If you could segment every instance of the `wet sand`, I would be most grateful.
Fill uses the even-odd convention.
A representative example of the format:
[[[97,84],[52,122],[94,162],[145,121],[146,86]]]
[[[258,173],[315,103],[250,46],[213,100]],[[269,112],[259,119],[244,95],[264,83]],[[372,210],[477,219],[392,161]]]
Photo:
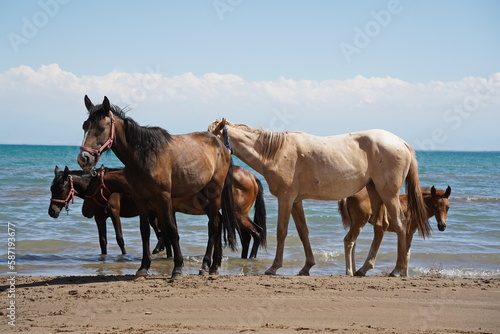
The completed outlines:
[[[429,276],[410,278],[325,276],[298,277],[294,276],[207,276],[187,275],[173,281],[165,276],[151,276],[140,281],[128,276],[89,276],[41,277],[19,276],[15,278],[15,298],[8,298],[11,287],[5,283],[8,277],[3,276],[0,332],[54,333],[59,332],[76,333],[323,333],[500,333],[500,279],[449,279]],[[10,326],[8,304],[15,299],[15,327]]]

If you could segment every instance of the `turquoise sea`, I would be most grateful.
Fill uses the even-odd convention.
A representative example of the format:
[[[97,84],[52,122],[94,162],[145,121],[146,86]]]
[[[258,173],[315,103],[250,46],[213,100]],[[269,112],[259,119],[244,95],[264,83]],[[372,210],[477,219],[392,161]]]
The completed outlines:
[[[50,189],[55,165],[72,169],[80,169],[75,160],[80,148],[74,146],[0,145],[0,253],[3,264],[0,273],[7,275],[14,271],[18,275],[91,275],[134,274],[140,265],[141,247],[138,218],[122,219],[127,255],[122,255],[115,241],[112,223],[108,220],[108,256],[100,255],[96,224],[93,219],[84,218],[81,213],[82,199],[76,198],[67,215],[64,211],[56,220],[49,216]],[[452,189],[446,232],[439,232],[435,220],[431,219],[434,232],[430,239],[422,240],[417,237],[413,240],[410,276],[437,274],[448,277],[500,278],[500,152],[427,152],[417,152],[422,186],[435,186],[444,190],[449,184]],[[317,265],[311,269],[311,275],[345,275],[343,240],[345,234],[335,202],[307,201],[304,205]],[[269,192],[264,181],[268,228],[268,249],[260,251],[256,260],[241,260],[237,252],[224,251],[224,259],[220,274],[240,275],[262,274],[271,264],[275,254],[276,234],[277,201]],[[196,274],[200,266],[207,239],[207,221],[205,217],[177,214],[181,245],[185,259],[184,274]],[[286,242],[284,266],[278,274],[294,275],[301,269],[305,259],[302,246],[292,222]],[[396,235],[387,232],[381,247],[375,268],[368,275],[382,275],[391,271],[396,261]],[[356,261],[359,266],[364,261],[373,235],[371,226],[367,225],[358,239]],[[150,271],[155,274],[170,274],[174,262],[159,254],[155,257]],[[121,162],[111,153],[103,155],[100,162],[109,167],[122,167]],[[14,260],[15,264],[9,268],[8,260]],[[244,165],[236,159],[235,164]]]

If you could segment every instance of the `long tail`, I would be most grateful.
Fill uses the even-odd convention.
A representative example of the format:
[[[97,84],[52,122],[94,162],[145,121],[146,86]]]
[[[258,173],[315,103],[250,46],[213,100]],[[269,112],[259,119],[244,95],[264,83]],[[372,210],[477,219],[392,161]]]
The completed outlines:
[[[237,247],[236,231],[237,227],[235,216],[235,210],[233,198],[233,165],[233,161],[231,157],[229,169],[226,177],[222,194],[222,217],[221,221],[224,234],[224,241],[226,245],[230,247],[232,251],[235,251]]]
[[[338,211],[341,217],[344,229],[348,229],[350,228],[352,224],[352,220],[348,209],[348,204],[347,202],[348,198],[344,198],[344,199],[338,201]]]
[[[408,208],[406,216],[409,222],[416,223],[418,231],[420,237],[424,238],[430,237],[432,229],[428,220],[426,208],[423,198],[418,173],[418,165],[414,151],[411,147],[407,145],[412,154],[412,159],[406,180],[406,191],[408,195]],[[408,231],[411,231],[411,226],[408,226]]]
[[[266,215],[266,211],[263,193],[263,188],[262,184],[260,180],[254,176],[255,180],[258,185],[258,193],[255,201],[254,208],[254,222],[260,229],[260,236],[261,238],[260,247],[265,249],[267,246],[267,236]]]

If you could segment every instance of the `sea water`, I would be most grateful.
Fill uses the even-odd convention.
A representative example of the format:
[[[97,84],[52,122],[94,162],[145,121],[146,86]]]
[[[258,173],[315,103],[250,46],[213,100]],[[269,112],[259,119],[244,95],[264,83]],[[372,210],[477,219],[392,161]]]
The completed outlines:
[[[4,264],[1,273],[6,275],[13,270],[19,275],[118,275],[134,274],[139,267],[142,253],[138,218],[121,219],[127,254],[122,256],[117,245],[112,223],[108,218],[108,255],[101,255],[95,221],[81,216],[82,199],[76,198],[66,214],[64,209],[56,220],[47,214],[51,196],[50,190],[55,166],[79,169],[76,159],[80,149],[75,146],[0,145],[0,254]],[[413,276],[436,274],[446,277],[500,278],[500,152],[417,152],[421,185],[445,189],[448,185],[452,187],[446,231],[438,231],[435,219],[431,218],[433,233],[431,238],[424,240],[415,235],[412,246],[409,274]],[[307,200],[304,205],[316,265],[311,270],[311,275],[345,275],[343,240],[345,234],[335,201],[328,202]],[[271,195],[263,178],[254,172],[264,184],[268,232],[268,247],[260,250],[257,259],[249,260],[240,259],[240,253],[225,248],[221,274],[240,275],[262,274],[271,264],[275,254],[276,240],[277,200]],[[176,213],[181,245],[185,263],[184,274],[196,274],[201,264],[207,240],[207,218],[203,216],[192,216]],[[285,244],[284,266],[279,270],[278,274],[295,275],[302,268],[305,259],[303,248],[292,221]],[[375,267],[368,275],[384,275],[392,270],[396,261],[397,238],[395,234],[387,232],[380,248]],[[368,223],[358,239],[356,250],[356,263],[359,267],[367,256],[374,230]],[[170,275],[174,263],[163,254],[154,255],[150,273]],[[98,162],[109,167],[124,167],[112,153],[105,153]],[[9,268],[8,261],[15,258],[15,266]],[[235,157],[235,164],[247,167]]]

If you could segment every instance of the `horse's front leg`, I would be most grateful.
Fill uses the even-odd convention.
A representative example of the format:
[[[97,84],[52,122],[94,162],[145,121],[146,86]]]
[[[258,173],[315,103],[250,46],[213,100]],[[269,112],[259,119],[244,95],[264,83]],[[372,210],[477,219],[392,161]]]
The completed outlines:
[[[111,218],[114,227],[116,239],[117,243],[121,250],[123,256],[126,254],[123,235],[121,222],[120,215],[120,209],[110,205],[109,214]]]
[[[282,267],[283,261],[284,248],[284,244],[287,234],[289,221],[293,204],[291,200],[286,200],[278,198],[278,211],[277,234],[277,241],[276,254],[272,266],[266,270],[265,275],[275,275],[277,270]]]
[[[151,264],[151,260],[150,245],[149,246],[150,238],[150,230],[149,221],[147,213],[140,213],[140,230],[142,243],[143,253],[142,258],[141,265],[139,269],[136,273],[136,277],[146,277]]]
[[[306,258],[306,262],[304,266],[300,271],[298,275],[308,276],[311,267],[315,265],[314,255],[313,254],[309,239],[309,234],[308,230],[305,216],[303,208],[302,201],[294,203],[292,207],[292,216],[294,220],[295,224],[305,252]]]
[[[106,221],[107,217],[104,213],[100,214],[99,215],[96,211],[94,218],[97,226],[98,232],[99,242],[101,250],[101,255],[106,255],[107,253],[107,238]]]
[[[415,230],[410,231],[412,232],[407,233],[406,244],[407,249],[407,253],[406,257],[407,263],[406,268],[403,270],[402,275],[407,277],[408,275],[409,266],[411,249],[411,245],[414,233],[415,233]]]

